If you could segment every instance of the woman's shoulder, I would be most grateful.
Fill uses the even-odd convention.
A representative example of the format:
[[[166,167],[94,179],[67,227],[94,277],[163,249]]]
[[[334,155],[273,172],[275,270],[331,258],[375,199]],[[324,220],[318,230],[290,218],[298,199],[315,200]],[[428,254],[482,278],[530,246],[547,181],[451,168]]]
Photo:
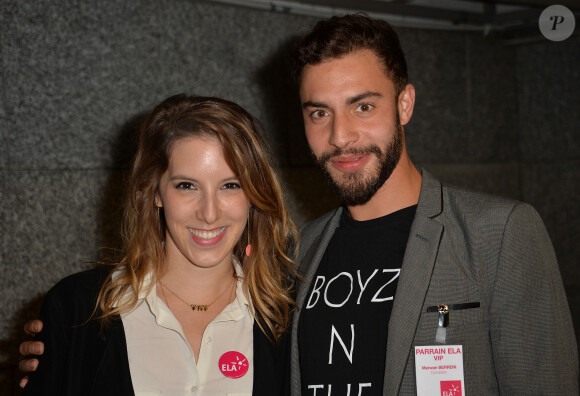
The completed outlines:
[[[40,316],[41,320],[46,321],[55,321],[65,326],[78,326],[86,322],[90,317],[95,308],[95,306],[99,292],[108,275],[109,271],[102,269],[93,269],[69,275],[61,280],[49,290],[44,299]]]
[[[91,296],[96,294],[100,290],[110,271],[110,268],[96,268],[87,270],[69,275],[61,280],[49,290],[48,295],[57,296],[73,296],[76,298],[84,296]]]

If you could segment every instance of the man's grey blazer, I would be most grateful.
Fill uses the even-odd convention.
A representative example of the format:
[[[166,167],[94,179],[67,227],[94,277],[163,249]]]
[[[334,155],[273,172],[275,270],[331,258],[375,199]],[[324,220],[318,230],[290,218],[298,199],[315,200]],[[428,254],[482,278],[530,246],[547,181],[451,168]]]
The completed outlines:
[[[423,178],[420,196],[404,257],[388,330],[383,395],[416,395],[413,349],[418,345],[435,345],[435,335],[438,324],[438,312],[427,312],[427,306],[479,302],[481,307],[450,312],[446,344],[463,346],[465,389],[466,395],[578,395],[578,353],[569,310],[554,251],[542,221],[536,211],[527,204],[444,186],[426,171],[422,171]],[[304,226],[302,230],[299,260],[303,281],[297,287],[297,309],[294,316],[291,338],[291,396],[300,396],[299,351],[297,333],[300,311],[318,265],[339,222],[343,209],[339,208]]]

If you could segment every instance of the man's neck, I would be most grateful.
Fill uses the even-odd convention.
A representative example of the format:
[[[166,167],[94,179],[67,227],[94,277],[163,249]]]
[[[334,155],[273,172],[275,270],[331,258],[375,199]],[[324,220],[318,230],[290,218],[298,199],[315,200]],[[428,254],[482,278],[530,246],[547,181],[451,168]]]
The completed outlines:
[[[421,188],[422,176],[411,161],[405,149],[398,164],[389,178],[371,199],[370,201],[363,205],[349,206],[348,210],[353,219],[360,221],[373,219],[387,215],[418,203]]]

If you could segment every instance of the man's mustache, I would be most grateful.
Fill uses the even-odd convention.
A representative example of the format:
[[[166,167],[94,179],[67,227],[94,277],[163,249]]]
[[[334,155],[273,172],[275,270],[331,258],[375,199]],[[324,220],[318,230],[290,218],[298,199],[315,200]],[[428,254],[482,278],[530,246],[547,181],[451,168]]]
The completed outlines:
[[[347,149],[337,148],[330,152],[323,153],[317,160],[320,165],[324,165],[333,158],[336,157],[346,155],[362,155],[374,154],[381,158],[382,153],[379,147],[375,145],[371,145],[366,147],[352,148]]]

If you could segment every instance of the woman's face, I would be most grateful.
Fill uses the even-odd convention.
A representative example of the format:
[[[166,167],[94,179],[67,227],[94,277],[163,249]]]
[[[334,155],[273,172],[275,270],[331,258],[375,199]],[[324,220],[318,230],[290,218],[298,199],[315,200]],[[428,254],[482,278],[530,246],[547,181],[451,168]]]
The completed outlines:
[[[183,264],[206,268],[221,266],[230,266],[234,247],[238,241],[246,225],[250,204],[236,176],[226,162],[220,142],[216,138],[208,136],[181,138],[173,143],[170,153],[168,169],[160,179],[158,193],[156,197],[156,204],[163,207],[166,223],[165,250],[168,265]]]

